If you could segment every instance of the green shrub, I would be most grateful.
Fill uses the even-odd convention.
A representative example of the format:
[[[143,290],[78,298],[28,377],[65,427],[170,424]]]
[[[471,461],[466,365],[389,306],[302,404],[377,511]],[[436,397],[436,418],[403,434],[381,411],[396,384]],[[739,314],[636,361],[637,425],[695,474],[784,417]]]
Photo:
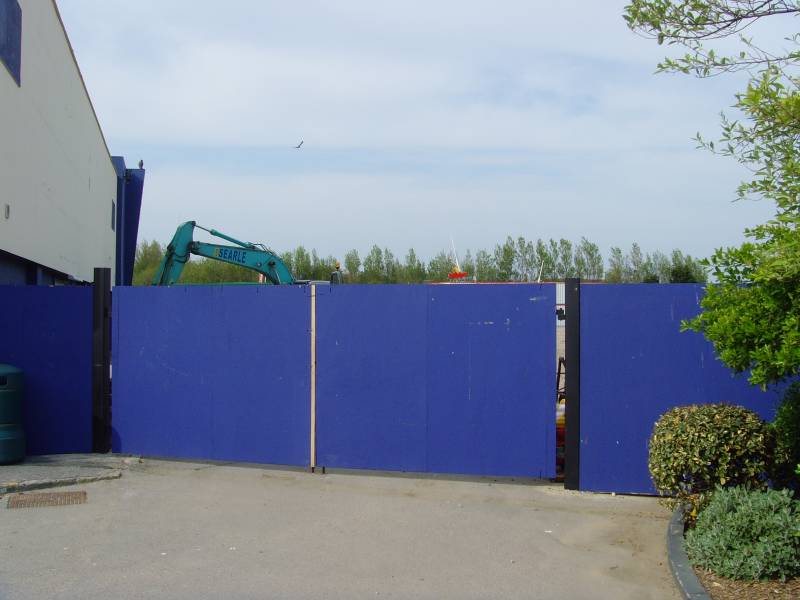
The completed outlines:
[[[774,435],[770,427],[755,413],[741,407],[722,404],[679,406],[663,414],[656,423],[649,442],[649,469],[655,487],[669,505],[676,502],[689,504],[689,518],[694,517],[716,486],[733,486],[766,487],[774,449]]]
[[[800,383],[793,383],[785,392],[773,423],[773,427],[777,445],[776,454],[776,468],[775,477],[779,484],[791,487],[797,490],[799,482],[797,474],[793,472],[795,467],[800,461]]]
[[[737,579],[785,578],[800,575],[800,538],[796,535],[800,514],[800,509],[788,490],[775,490],[759,491],[739,487],[727,489],[719,488],[699,515],[695,527],[686,533],[686,548],[691,562],[696,566],[708,569],[721,576]]]

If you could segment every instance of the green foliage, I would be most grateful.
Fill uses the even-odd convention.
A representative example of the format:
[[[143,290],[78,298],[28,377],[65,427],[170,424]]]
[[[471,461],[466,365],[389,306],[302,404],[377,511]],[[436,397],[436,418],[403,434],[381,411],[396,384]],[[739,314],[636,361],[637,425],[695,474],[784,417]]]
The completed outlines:
[[[665,499],[666,504],[688,503],[695,515],[716,486],[729,486],[744,485],[754,487],[764,487],[769,477],[774,449],[774,438],[771,428],[753,412],[741,407],[724,404],[679,406],[663,414],[656,423],[649,441],[648,465],[655,488]]]
[[[401,267],[400,263],[394,256],[390,249],[385,248],[383,252],[384,256],[384,268],[383,281],[386,283],[397,283],[400,275]]]
[[[795,382],[785,391],[781,402],[772,425],[776,441],[776,466],[778,470],[777,477],[780,483],[791,487],[797,490],[800,486],[800,473],[797,472],[797,468],[800,463],[800,382]]]
[[[469,248],[463,257],[460,262],[462,270],[468,273],[471,277],[475,275],[475,261],[470,251]]]
[[[384,278],[384,273],[385,269],[383,251],[379,246],[373,245],[370,251],[364,259],[363,268],[362,281],[366,283],[382,283]]]
[[[424,264],[418,258],[413,248],[410,248],[406,255],[400,279],[402,283],[416,283],[424,281],[426,277],[426,272]]]
[[[667,58],[658,66],[661,71],[690,73],[702,77],[744,69],[751,74],[746,90],[736,95],[735,107],[742,119],[722,118],[722,133],[717,143],[696,136],[701,147],[739,161],[753,176],[738,187],[738,198],[762,198],[775,203],[775,217],[744,232],[751,239],[738,248],[718,249],[707,263],[720,285],[711,287],[702,302],[703,313],[684,326],[704,334],[714,345],[722,361],[737,372],[750,371],[750,382],[764,386],[800,374],[800,188],[800,153],[798,127],[800,120],[800,80],[795,75],[800,59],[798,34],[782,41],[785,49],[778,53],[764,49],[740,33],[757,20],[776,16],[796,16],[800,10],[797,2],[786,0],[673,0],[633,0],[625,9],[624,18],[630,28],[661,43],[684,46],[689,52],[681,58]],[[732,35],[739,38],[739,51],[721,55],[707,44]]]
[[[280,254],[279,256],[289,270],[290,272],[294,273],[293,264],[293,254],[291,251],[287,251]]]
[[[293,276],[297,279],[312,279],[312,263],[311,256],[302,245],[293,250],[291,262]]]
[[[752,580],[768,578],[784,578],[800,575],[800,538],[796,535],[800,521],[800,509],[787,490],[759,491],[736,487],[729,489],[717,489],[697,519],[695,527],[686,533],[687,552],[691,562],[696,566],[709,569],[719,575],[730,578]]]
[[[620,247],[612,247],[609,260],[609,267],[606,273],[606,281],[609,283],[623,283],[626,274],[625,258]]]
[[[594,280],[602,279],[605,272],[603,257],[597,245],[583,237],[577,244],[565,239],[529,240],[520,236],[515,240],[507,236],[505,243],[496,245],[492,253],[482,249],[473,255],[469,248],[459,262],[463,270],[480,282],[507,281],[552,281],[574,276]],[[345,283],[421,283],[425,281],[446,281],[455,263],[451,252],[441,251],[426,264],[419,257],[413,248],[409,249],[403,261],[399,260],[390,249],[374,245],[363,260],[356,249],[348,250],[343,261]],[[187,264],[181,279],[182,283],[222,283],[228,281],[257,281],[257,275],[251,271],[216,261],[193,257]],[[315,249],[308,250],[302,246],[278,254],[296,279],[328,281],[336,261],[334,256],[320,257]],[[144,241],[139,245],[134,270],[135,285],[149,284],[158,267],[164,250],[160,243]],[[608,281],[638,282],[646,278],[636,279],[628,265],[630,258],[624,257],[618,249],[612,249],[612,264],[608,272]],[[642,273],[654,271],[653,263],[660,257],[667,261],[666,271],[669,272],[669,261],[659,252],[642,256],[635,243],[633,247],[639,254]],[[615,278],[613,264],[615,251],[619,252],[625,270]],[[668,277],[659,276],[661,282],[669,281]]]
[[[549,279],[555,272],[555,265],[556,259],[554,253],[551,252],[546,242],[539,238],[536,243],[536,262],[543,279]],[[538,279],[538,272],[537,274],[537,281]]]
[[[573,244],[570,241],[562,238],[559,242],[558,251],[557,270],[559,274],[560,278],[574,277],[576,273],[574,266]]]
[[[629,270],[628,279],[633,282],[641,282],[647,274],[644,267],[645,258],[642,254],[639,244],[634,242],[628,255],[628,260],[627,262]]]
[[[611,283],[701,283],[706,281],[705,270],[702,263],[677,249],[672,251],[671,260],[659,251],[643,254],[638,244],[634,242],[626,255],[619,247],[612,247],[609,262],[609,268],[606,274],[606,282]]]
[[[514,251],[513,270],[520,280],[527,281],[536,280],[538,273],[539,266],[537,263],[536,250],[533,242],[527,240],[521,235],[517,240]]]
[[[684,255],[678,250],[674,250],[672,254],[671,263],[669,267],[669,283],[701,283],[706,281],[706,277],[705,270],[700,262],[695,260],[690,255]]]
[[[736,372],[750,371],[749,382],[763,386],[794,376],[800,368],[800,295],[797,284],[789,280],[783,281],[762,280],[757,284],[740,284],[732,273],[741,268],[741,264],[731,264],[728,259],[735,254],[742,256],[756,249],[747,243],[738,250],[718,251],[713,261],[721,283],[708,287],[701,303],[703,311],[698,316],[683,324],[685,328],[701,332],[714,344],[717,354],[724,363]]]
[[[485,250],[480,250],[476,253],[475,262],[475,273],[479,281],[496,281],[498,278],[496,265],[492,256]]]
[[[143,240],[137,247],[135,255],[134,270],[132,281],[132,285],[150,285],[156,273],[164,254],[165,249],[157,241],[149,241]]]
[[[311,257],[312,257],[312,271],[310,279],[318,281],[330,281],[331,274],[336,268],[337,259],[330,255],[324,258],[318,256],[315,249],[312,249]]]
[[[195,284],[200,283],[253,282],[258,281],[258,275],[252,271],[229,263],[199,258],[195,258],[187,263],[180,279],[181,283]],[[149,241],[144,240],[137,246],[132,285],[151,285],[153,279],[165,252],[165,247],[155,241]]]
[[[345,253],[344,264],[348,283],[357,283],[359,279],[360,274],[361,260],[357,250],[353,249]]]
[[[739,187],[739,197],[760,196],[775,202],[776,216],[766,223],[747,230],[746,235],[752,240],[737,248],[718,249],[708,262],[720,285],[710,289],[702,302],[703,313],[686,324],[687,328],[703,332],[714,344],[721,359],[736,372],[750,371],[750,382],[764,386],[790,378],[800,372],[800,219],[800,160],[797,123],[800,116],[800,97],[795,80],[787,80],[772,66],[750,83],[745,93],[738,96],[737,106],[749,120],[748,126],[738,122],[723,121],[723,144],[719,152],[733,157],[753,170],[754,177]]]
[[[762,49],[740,33],[759,19],[780,15],[789,15],[799,12],[796,2],[788,0],[634,0],[625,7],[624,18],[630,28],[647,37],[651,37],[661,44],[684,46],[688,52],[683,56],[676,58],[667,58],[657,66],[660,71],[675,71],[705,77],[725,72],[755,69],[768,64],[782,66],[798,61],[800,54],[795,50],[787,50],[782,55]],[[704,43],[730,36],[738,36],[740,47],[727,55],[705,47]],[[797,47],[797,41],[794,37],[787,41]]]
[[[603,278],[604,268],[602,256],[597,245],[582,237],[578,245],[575,256],[575,268],[577,277],[593,280],[599,280]]]
[[[514,262],[516,250],[514,240],[509,236],[503,244],[495,246],[494,254],[494,258],[497,270],[497,281],[511,281],[517,278],[514,269]]]
[[[645,266],[647,277],[651,279],[655,278],[660,282],[670,282],[670,273],[672,266],[670,259],[663,253],[657,251],[648,256]],[[702,274],[704,280],[705,272],[699,261],[695,261]],[[674,256],[677,251],[672,251]]]
[[[441,251],[429,261],[427,268],[427,276],[433,281],[446,281],[448,273],[452,270],[453,263],[452,259],[448,253]]]
[[[217,284],[233,282],[254,283],[258,282],[258,273],[240,266],[228,263],[207,259],[201,259],[188,262],[180,280],[182,283],[201,284]]]
[[[320,257],[317,253],[316,249],[312,249],[310,253],[301,245],[296,248],[292,251],[281,253],[280,257],[292,273],[295,279],[304,280],[329,281],[331,273],[335,270],[336,258],[332,256]]]

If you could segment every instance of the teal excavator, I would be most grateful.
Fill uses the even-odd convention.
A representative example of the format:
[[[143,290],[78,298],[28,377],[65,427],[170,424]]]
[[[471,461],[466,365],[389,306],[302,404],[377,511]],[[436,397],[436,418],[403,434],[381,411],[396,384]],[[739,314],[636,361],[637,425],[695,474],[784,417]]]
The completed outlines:
[[[191,220],[180,225],[166,250],[152,283],[160,286],[171,285],[177,282],[187,262],[192,254],[240,266],[261,273],[268,282],[277,285],[306,284],[311,282],[295,279],[286,265],[274,252],[262,244],[241,241],[213,229],[206,229]],[[213,236],[226,240],[236,246],[224,245],[193,241],[194,228],[204,230]],[[338,268],[331,276],[330,283],[340,283],[342,278]]]

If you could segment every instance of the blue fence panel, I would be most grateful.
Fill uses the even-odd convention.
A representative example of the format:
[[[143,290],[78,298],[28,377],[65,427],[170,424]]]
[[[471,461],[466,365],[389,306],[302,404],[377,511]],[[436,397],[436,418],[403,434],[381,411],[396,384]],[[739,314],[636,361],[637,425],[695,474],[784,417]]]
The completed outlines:
[[[317,289],[317,463],[324,466],[424,472],[426,468],[426,431],[427,425],[426,380],[427,290],[425,286],[368,285]]]
[[[738,404],[754,410],[765,418],[772,419],[778,397],[774,392],[765,393],[747,383],[745,376],[734,376],[715,356],[712,345],[700,334],[680,331],[681,320],[697,315],[704,286],[695,284],[583,285],[581,289],[581,409],[580,490],[631,493],[655,493],[647,467],[647,444],[654,424],[661,414],[676,406],[717,402]]]
[[[501,285],[469,286],[430,286],[428,297],[427,395],[428,401],[428,470],[434,472],[551,477],[555,475],[555,410],[556,348],[555,285]]]
[[[115,451],[166,457],[229,460],[301,466],[308,464],[310,443],[310,309],[309,290],[304,287],[242,286],[178,286],[170,287],[115,287],[113,294],[113,445]]]
[[[91,452],[92,446],[92,287],[1,286],[0,291],[0,361],[23,369],[25,377],[24,423],[28,455]]]
[[[317,296],[317,463],[324,466],[424,472],[547,477],[554,476],[555,380],[555,290],[553,285],[343,286]]]

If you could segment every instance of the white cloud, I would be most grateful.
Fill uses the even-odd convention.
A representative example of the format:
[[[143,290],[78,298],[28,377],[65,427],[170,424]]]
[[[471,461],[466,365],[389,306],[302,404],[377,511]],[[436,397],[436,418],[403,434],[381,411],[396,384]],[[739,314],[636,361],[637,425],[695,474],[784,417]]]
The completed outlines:
[[[728,163],[706,156],[694,161],[678,155],[656,153],[618,161],[610,155],[592,165],[575,163],[559,177],[535,173],[480,177],[453,181],[436,176],[388,174],[257,175],[201,174],[176,168],[148,172],[148,210],[142,217],[142,228],[152,237],[167,241],[180,221],[192,220],[248,240],[266,243],[279,251],[301,245],[341,257],[351,247],[365,253],[374,242],[403,255],[410,245],[427,258],[446,247],[452,234],[462,249],[491,248],[508,235],[530,238],[566,237],[577,241],[582,235],[599,244],[606,252],[611,245],[627,247],[635,240],[646,250],[679,248],[696,255],[704,255],[717,246],[736,243],[743,228],[766,217],[768,207],[764,204],[730,202],[739,173]],[[644,167],[654,160],[670,166],[656,179]],[[708,216],[724,213],[724,220]]]
[[[666,50],[627,31],[621,16],[625,2],[590,2],[576,6],[545,2],[408,1],[403,3],[347,2],[240,2],[60,0],[59,5],[112,152],[128,153],[132,163],[143,155],[148,166],[141,236],[166,240],[181,220],[192,219],[283,248],[301,243],[338,254],[376,242],[400,252],[413,245],[426,256],[445,246],[452,232],[462,247],[488,247],[506,235],[588,237],[604,247],[638,241],[650,249],[680,247],[699,255],[741,238],[741,229],[767,215],[769,207],[727,204],[742,172],[734,165],[696,151],[690,137],[697,131],[716,133],[718,111],[731,103],[741,77],[700,81],[678,76],[652,76],[656,63]],[[193,165],[196,149],[223,154],[238,149],[290,148],[304,138],[303,155],[280,156],[283,165],[296,156],[292,173],[266,175],[247,168],[237,172],[208,159]],[[348,168],[323,158],[354,149],[373,160]],[[177,153],[162,165],[147,159],[146,150],[169,148]]]
[[[139,2],[133,5],[91,4],[63,0],[66,14],[77,24],[73,40],[104,127],[110,138],[141,143],[248,145],[282,145],[300,134],[323,146],[501,146],[541,148],[607,138],[605,113],[592,120],[569,114],[570,104],[577,98],[586,98],[599,109],[614,111],[617,102],[640,90],[647,97],[626,116],[641,121],[641,107],[663,109],[663,83],[648,81],[656,54],[642,62],[650,45],[629,33],[621,20],[621,4],[592,2],[575,15],[552,9],[551,3],[508,2],[497,4],[467,2],[407,3],[390,6],[364,2],[340,3],[335,11],[324,3],[294,4],[241,2],[233,4]],[[693,93],[683,103],[690,106],[702,102],[703,93]],[[543,123],[564,131],[564,136],[542,132]],[[648,69],[622,77],[615,70]],[[619,130],[619,109],[610,129]],[[139,31],[131,24],[146,23]]]

